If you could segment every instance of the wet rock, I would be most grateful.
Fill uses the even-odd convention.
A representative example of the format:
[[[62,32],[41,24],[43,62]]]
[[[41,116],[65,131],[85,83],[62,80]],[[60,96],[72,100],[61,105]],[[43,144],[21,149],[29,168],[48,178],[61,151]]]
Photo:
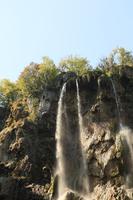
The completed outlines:
[[[77,75],[73,72],[68,72],[64,74],[63,77],[63,82],[66,82],[71,79],[75,79],[76,80]]]
[[[127,195],[130,199],[131,200],[133,200],[133,189],[126,189]]]
[[[114,177],[118,175],[119,175],[120,171],[119,170],[119,164],[117,160],[110,160],[106,166],[104,172],[105,170],[105,176],[109,177],[112,178],[110,177]]]
[[[70,190],[71,191],[67,190],[69,191],[66,191],[66,193],[62,195],[59,199],[62,200],[85,200],[85,198],[84,198],[79,194]]]
[[[121,156],[122,150],[122,145],[120,137],[115,137],[111,132],[109,123],[90,123],[87,129],[85,129],[86,133],[86,139],[84,143],[84,147],[86,151],[86,155],[88,166],[88,173],[90,177],[91,181],[91,187],[93,191],[93,187],[97,185],[98,183],[101,184],[102,180],[105,184],[108,180],[112,180],[116,177],[119,177],[120,173],[120,167],[122,164]]]
[[[91,160],[90,164],[88,166],[88,170],[89,174],[94,175],[92,176],[103,178],[104,174],[102,170],[102,167],[98,164],[97,160],[93,159],[94,160]]]

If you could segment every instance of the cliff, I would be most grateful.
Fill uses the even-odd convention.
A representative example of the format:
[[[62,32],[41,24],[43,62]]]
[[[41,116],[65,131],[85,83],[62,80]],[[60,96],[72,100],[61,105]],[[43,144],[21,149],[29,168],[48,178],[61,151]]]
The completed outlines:
[[[30,114],[32,107],[27,100],[14,102],[9,112],[4,110],[4,108],[1,108],[0,119],[2,126],[0,134],[0,200],[36,200],[56,198],[56,194],[58,185],[57,177],[54,176],[56,165],[56,142],[55,138],[56,122],[56,118],[59,96],[63,83],[67,81],[65,100],[66,104],[69,122],[74,134],[77,129],[77,122],[78,118],[77,111],[76,86],[75,82],[77,77],[72,73],[63,73],[57,78],[55,86],[45,88],[41,98],[39,104],[36,114],[37,116],[35,120],[30,120]],[[90,193],[91,199],[95,200],[132,199],[133,175],[131,172],[131,156],[128,146],[125,146],[119,133],[119,118],[118,109],[119,109],[121,122],[131,130],[133,129],[133,73],[133,68],[127,66],[117,75],[113,75],[111,78],[99,72],[91,73],[90,76],[78,78],[81,102],[81,111],[85,128],[86,138],[84,145],[87,161],[87,169],[90,185]],[[71,191],[66,194],[66,199],[81,199]],[[117,93],[119,108],[117,107],[115,96],[111,80],[113,80]],[[129,173],[131,181],[126,187],[126,178]],[[72,166],[70,166],[70,171]]]

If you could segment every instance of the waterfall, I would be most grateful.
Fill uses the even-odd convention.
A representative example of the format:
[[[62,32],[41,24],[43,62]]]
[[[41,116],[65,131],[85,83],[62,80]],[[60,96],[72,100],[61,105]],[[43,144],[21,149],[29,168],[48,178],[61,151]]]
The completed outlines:
[[[118,99],[117,91],[116,90],[115,85],[112,78],[110,78],[112,85],[114,93],[116,103],[118,116],[119,122],[119,128],[121,128],[122,124],[122,122],[120,112],[120,107]]]
[[[117,109],[119,120],[119,129],[120,127],[119,133],[124,145],[125,149],[125,155],[127,155],[127,151],[129,151],[129,157],[125,156],[126,158],[127,165],[126,166],[127,170],[126,179],[126,186],[128,187],[133,186],[132,179],[133,181],[133,133],[131,129],[123,124],[121,118],[120,111],[120,107],[118,99],[118,96],[116,90],[115,85],[112,79],[110,79],[112,84],[113,89],[116,103],[117,107]]]
[[[59,99],[58,104],[57,116],[56,123],[56,153],[57,167],[56,172],[58,175],[58,197],[59,197],[66,191],[64,191],[66,186],[65,177],[65,173],[63,151],[62,143],[63,131],[64,131],[63,128],[62,119],[64,108],[63,104],[63,100],[64,94],[66,90],[66,83],[65,83],[62,88]]]
[[[66,105],[66,102],[64,96],[68,95],[65,93],[66,89],[66,83],[63,85],[58,103],[57,117],[56,124],[56,159],[57,161],[56,174],[58,178],[58,199],[63,200],[65,199],[67,192],[71,191],[75,193],[77,193],[81,196],[87,196],[89,192],[89,188],[86,163],[82,142],[81,142],[83,134],[83,122],[81,114],[80,98],[79,93],[78,82],[76,82],[77,88],[77,102],[78,110],[76,106],[75,110],[75,114],[71,111],[70,107]],[[78,111],[78,121],[77,118],[77,109]]]
[[[79,92],[79,88],[78,81],[76,80],[77,94],[77,101],[78,111],[79,125],[80,137],[82,144],[84,139],[84,133],[83,135],[84,131],[83,120],[81,113],[81,102]]]
[[[129,187],[133,187],[133,134],[132,130],[128,127],[123,125],[121,125],[121,129],[120,129],[119,133],[121,137],[125,148],[125,152],[126,166],[126,171],[127,169],[126,176],[126,186]],[[127,155],[128,153],[128,157]]]
[[[83,120],[81,112],[81,102],[80,98],[79,89],[78,80],[76,80],[77,94],[77,100],[78,112],[79,126],[80,138],[82,153],[82,160],[83,164],[82,169],[83,170],[81,175],[83,175],[82,179],[83,177],[83,180],[82,181],[84,190],[86,195],[89,193],[89,184],[87,172],[87,165],[86,161],[85,154],[83,146],[85,139],[85,133],[83,124]]]

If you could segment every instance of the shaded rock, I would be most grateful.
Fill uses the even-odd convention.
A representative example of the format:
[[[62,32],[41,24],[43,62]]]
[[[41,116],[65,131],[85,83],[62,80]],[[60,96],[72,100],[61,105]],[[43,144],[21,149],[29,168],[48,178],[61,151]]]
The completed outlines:
[[[104,173],[101,166],[98,164],[97,160],[93,159],[94,160],[91,160],[90,164],[88,166],[88,170],[89,174],[94,175],[92,176],[103,178],[104,174]]]
[[[105,171],[105,176],[110,177],[110,178],[113,177],[118,176],[120,172],[119,169],[119,164],[117,160],[110,160],[110,163],[109,161],[105,168],[104,173]]]

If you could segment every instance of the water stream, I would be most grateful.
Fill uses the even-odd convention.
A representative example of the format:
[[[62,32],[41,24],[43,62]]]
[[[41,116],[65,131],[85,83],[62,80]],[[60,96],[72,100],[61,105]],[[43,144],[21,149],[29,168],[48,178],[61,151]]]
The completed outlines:
[[[56,139],[56,153],[57,167],[56,172],[58,175],[58,197],[59,197],[66,191],[64,191],[66,187],[65,174],[64,158],[63,153],[63,147],[62,145],[63,135],[62,133],[64,132],[63,121],[62,122],[64,108],[63,103],[63,97],[66,90],[66,83],[65,83],[62,88],[59,99],[58,104],[57,116],[56,123],[56,135],[55,133]]]
[[[64,99],[67,97],[66,88],[66,82],[63,86],[60,95],[58,105],[56,125],[56,156],[57,164],[56,173],[58,177],[58,200],[63,200],[67,199],[67,194],[71,192],[76,193],[80,196],[84,197],[84,199],[88,199],[90,195],[89,190],[89,183],[87,171],[87,165],[84,146],[86,138],[84,127],[82,114],[81,109],[81,103],[79,87],[78,81],[76,79],[76,89],[77,107],[75,107],[75,115],[71,110],[71,106],[67,105],[67,101]],[[122,140],[124,146],[125,152],[125,161],[127,170],[125,176],[125,184],[128,188],[133,186],[133,146],[133,133],[131,129],[127,127],[122,123],[120,110],[120,106],[116,89],[112,78],[111,81],[114,93],[117,108],[119,123],[119,134]]]
[[[66,103],[65,98],[67,94],[66,93],[66,84],[63,85],[60,95],[58,105],[57,115],[56,126],[56,157],[57,163],[56,174],[58,177],[58,196],[57,198],[61,200],[66,198],[66,194],[71,191],[72,192],[79,194],[79,196],[87,196],[89,193],[89,187],[86,163],[85,156],[82,143],[83,133],[83,122],[81,112],[80,98],[79,93],[78,82],[76,82],[77,90],[77,110],[75,106],[75,111],[78,111],[77,116],[72,116],[75,114],[72,114],[70,108]]]
[[[121,116],[120,111],[120,107],[121,107],[119,102],[117,93],[116,88],[114,82],[112,78],[110,78],[112,85],[115,98],[117,109],[118,116],[119,122],[119,127],[121,130],[122,124]]]
[[[120,111],[121,105],[119,104],[117,92],[115,86],[115,85],[112,79],[110,79],[112,84],[113,89],[116,103],[117,107],[117,111],[119,120],[119,133],[121,138],[124,145],[125,153],[126,167],[127,172],[126,173],[126,179],[125,183],[127,187],[132,187],[133,185],[133,131],[128,127],[123,124],[121,117]],[[127,155],[128,153],[128,157]]]
[[[86,139],[85,136],[85,132],[84,128],[82,115],[81,112],[81,103],[79,89],[78,81],[76,79],[77,95],[77,99],[78,113],[79,129],[80,135],[80,139],[82,148],[82,152],[83,164],[82,163],[83,167],[82,165],[83,170],[82,168],[83,178],[83,185],[84,191],[86,195],[89,194],[89,184],[87,172],[87,166],[85,154],[84,150],[83,145]]]
[[[133,132],[129,127],[122,125],[121,126],[119,133],[121,137],[122,141],[124,145],[124,151],[125,159],[123,160],[127,161],[125,163],[126,168],[125,166],[126,173],[125,177],[126,181],[125,179],[125,183],[127,187],[128,188],[133,187]]]

